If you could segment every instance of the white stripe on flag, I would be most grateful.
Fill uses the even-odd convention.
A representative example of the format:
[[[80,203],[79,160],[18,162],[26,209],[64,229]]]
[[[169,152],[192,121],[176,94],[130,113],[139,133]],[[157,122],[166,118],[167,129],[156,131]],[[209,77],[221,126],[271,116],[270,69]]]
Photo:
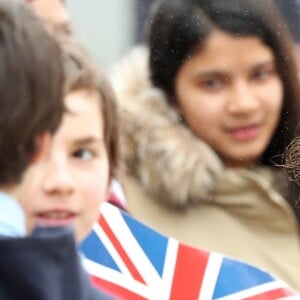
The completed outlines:
[[[178,251],[179,243],[178,241],[172,238],[169,238],[166,252],[166,256],[164,264],[163,272],[162,277],[162,283],[164,288],[162,290],[162,298],[160,299],[170,299],[170,297],[172,286],[175,269],[177,260],[177,255]]]
[[[223,257],[222,255],[217,253],[211,252],[208,261],[205,271],[204,276],[201,287],[199,297],[198,299],[201,300],[213,299],[213,296],[220,269],[222,263]]]

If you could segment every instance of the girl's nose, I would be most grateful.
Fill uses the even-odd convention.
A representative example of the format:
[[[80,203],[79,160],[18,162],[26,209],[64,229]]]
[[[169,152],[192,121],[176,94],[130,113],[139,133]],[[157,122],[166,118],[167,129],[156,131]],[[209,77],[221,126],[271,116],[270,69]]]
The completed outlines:
[[[232,87],[229,96],[228,103],[227,107],[229,112],[234,115],[237,115],[242,116],[250,114],[256,111],[259,107],[259,99],[247,81],[237,81]]]

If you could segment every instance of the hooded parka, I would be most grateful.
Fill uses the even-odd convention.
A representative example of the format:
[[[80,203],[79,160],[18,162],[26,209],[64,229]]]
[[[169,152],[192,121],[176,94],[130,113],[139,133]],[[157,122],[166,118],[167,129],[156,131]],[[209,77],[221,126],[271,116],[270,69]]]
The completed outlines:
[[[287,182],[279,169],[263,166],[256,166],[250,169],[225,167],[216,154],[206,143],[192,133],[175,110],[167,102],[165,94],[159,89],[153,86],[149,78],[148,51],[145,47],[138,47],[113,68],[112,80],[120,106],[121,126],[121,150],[126,163],[126,174],[123,182],[129,211],[133,216],[163,233],[195,247],[218,252],[245,261],[268,271],[279,277],[300,292],[300,257],[299,228],[293,209],[286,199],[287,191]]]

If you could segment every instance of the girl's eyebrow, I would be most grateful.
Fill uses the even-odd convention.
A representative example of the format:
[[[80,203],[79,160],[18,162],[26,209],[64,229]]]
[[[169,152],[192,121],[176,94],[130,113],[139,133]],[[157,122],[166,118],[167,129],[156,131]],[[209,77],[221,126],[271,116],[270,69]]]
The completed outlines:
[[[193,78],[196,79],[204,77],[212,77],[225,76],[227,73],[227,71],[219,70],[215,70],[213,69],[211,70],[200,72],[194,75]],[[271,66],[275,65],[275,61],[272,59],[271,60],[263,61],[258,63],[253,66],[254,69]]]
[[[270,66],[275,65],[275,61],[273,60],[270,60],[266,61],[259,63],[254,66],[254,68],[266,67]]]
[[[83,145],[90,144],[99,143],[103,144],[104,143],[104,139],[101,137],[93,136],[90,136],[82,138],[77,138],[73,140],[73,143],[76,145],[80,145],[78,146]]]
[[[216,71],[218,70],[212,70],[210,71],[206,71],[200,72],[196,74],[195,74],[194,78],[203,77],[218,76],[222,75],[223,73],[224,75],[224,72],[220,70]]]
[[[210,71],[205,71],[201,72],[201,71],[197,73],[192,76],[192,79],[197,81],[198,80],[199,80],[207,78],[216,78],[216,77],[220,78],[227,77],[229,73],[227,71],[219,70],[208,70]]]

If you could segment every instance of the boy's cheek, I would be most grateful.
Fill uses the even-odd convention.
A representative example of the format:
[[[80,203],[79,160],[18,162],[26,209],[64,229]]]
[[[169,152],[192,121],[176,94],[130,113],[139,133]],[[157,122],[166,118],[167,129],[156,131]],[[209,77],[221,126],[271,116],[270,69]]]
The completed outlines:
[[[25,172],[23,176],[20,191],[19,201],[24,210],[28,211],[34,209],[34,208],[36,201],[34,201],[38,198],[38,194],[41,188],[42,178],[43,178],[42,173],[43,175],[42,164],[40,163],[35,163],[30,165]]]
[[[84,194],[83,200],[90,210],[93,210],[94,208],[98,208],[100,204],[106,201],[108,196],[108,186],[100,184],[97,181],[97,183],[86,186]]]
[[[21,198],[20,203],[25,215],[27,233],[30,234],[36,225],[36,221],[34,216],[34,212],[38,211],[38,203],[35,199],[42,199],[38,195],[37,191],[37,187],[34,185],[30,186],[28,185]]]
[[[30,235],[35,227],[36,227],[37,223],[36,225],[33,215],[25,208],[24,209],[25,217],[26,229],[27,235]]]
[[[84,197],[84,201],[89,203],[89,205],[99,207],[100,204],[108,199],[109,191],[109,173],[108,164],[102,164],[101,167],[99,166],[92,171],[90,170],[79,179],[81,183],[81,192]]]

